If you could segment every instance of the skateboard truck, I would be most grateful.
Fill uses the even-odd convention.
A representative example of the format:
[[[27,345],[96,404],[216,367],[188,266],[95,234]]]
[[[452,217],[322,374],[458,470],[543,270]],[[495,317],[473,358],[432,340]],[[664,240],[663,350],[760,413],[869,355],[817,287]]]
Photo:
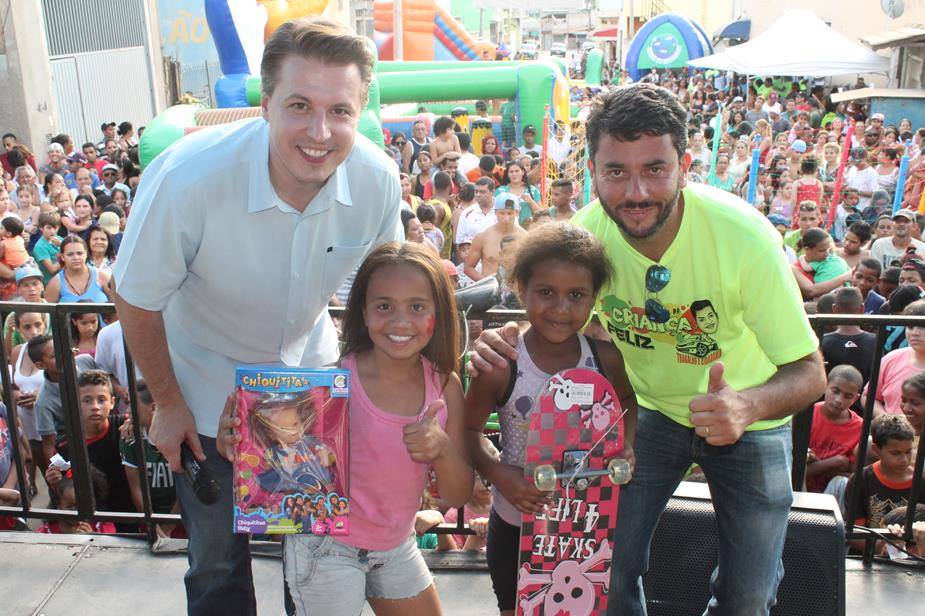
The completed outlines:
[[[540,491],[547,492],[555,490],[556,482],[562,479],[570,480],[575,479],[576,488],[582,490],[590,484],[589,479],[596,477],[607,476],[613,484],[623,485],[629,482],[632,474],[628,461],[622,458],[612,458],[605,469],[594,470],[586,469],[577,471],[569,470],[562,472],[557,472],[553,466],[548,464],[538,465],[534,470],[534,483]]]

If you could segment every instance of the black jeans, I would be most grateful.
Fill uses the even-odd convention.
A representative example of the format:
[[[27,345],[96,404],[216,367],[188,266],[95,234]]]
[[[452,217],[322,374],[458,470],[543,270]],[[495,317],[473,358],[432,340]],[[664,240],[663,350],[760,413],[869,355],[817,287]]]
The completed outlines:
[[[515,609],[519,553],[520,527],[509,524],[505,521],[492,509],[489,518],[489,524],[487,537],[486,554],[491,580],[496,597],[499,611]]]
[[[203,464],[219,484],[221,491],[218,501],[209,507],[198,500],[185,474],[176,477],[177,494],[181,507],[181,515],[189,537],[188,559],[189,567],[185,577],[189,616],[257,616],[249,544],[249,535],[233,533],[233,507],[232,464],[219,455],[216,449],[216,439],[199,435],[206,458]]]

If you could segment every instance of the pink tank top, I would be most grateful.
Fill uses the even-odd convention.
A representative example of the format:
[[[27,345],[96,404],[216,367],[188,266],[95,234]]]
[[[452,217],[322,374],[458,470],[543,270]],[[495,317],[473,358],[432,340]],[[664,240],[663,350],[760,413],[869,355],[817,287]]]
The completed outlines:
[[[429,480],[429,465],[415,462],[410,458],[403,441],[403,427],[419,420],[429,403],[442,397],[441,376],[427,359],[421,358],[425,384],[425,402],[417,417],[396,416],[375,406],[366,394],[359,377],[355,355],[350,354],[341,359],[341,367],[351,372],[351,394],[349,406],[350,446],[349,471],[350,523],[349,534],[338,540],[355,547],[371,550],[387,550],[397,547],[413,533],[414,517],[420,507],[422,494]],[[445,407],[436,413],[439,425],[445,429],[447,414]]]
[[[818,184],[805,184],[797,181],[795,195],[795,203],[797,207],[804,201],[811,201],[818,206],[820,204],[821,188]],[[793,215],[792,228],[797,230],[798,226],[797,215]]]

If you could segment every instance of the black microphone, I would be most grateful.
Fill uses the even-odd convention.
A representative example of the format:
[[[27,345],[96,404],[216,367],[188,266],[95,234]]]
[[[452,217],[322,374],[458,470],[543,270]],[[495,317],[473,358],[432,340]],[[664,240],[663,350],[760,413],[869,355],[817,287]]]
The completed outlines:
[[[218,484],[211,476],[209,472],[194,456],[186,443],[181,443],[181,461],[187,476],[199,501],[206,505],[212,505],[218,501],[220,494],[220,488]]]

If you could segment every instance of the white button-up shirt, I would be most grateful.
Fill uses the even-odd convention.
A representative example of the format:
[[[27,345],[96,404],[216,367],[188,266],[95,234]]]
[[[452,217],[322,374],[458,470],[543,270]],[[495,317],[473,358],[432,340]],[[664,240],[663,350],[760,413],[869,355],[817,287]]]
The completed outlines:
[[[352,151],[302,213],[285,203],[275,192],[269,177],[269,126],[261,117],[190,134],[166,150],[145,170],[113,271],[120,296],[135,307],[163,313],[170,358],[184,396],[202,434],[214,437],[225,398],[233,391],[235,366],[246,364],[281,364],[291,366],[319,367],[337,359],[337,336],[326,308],[331,295],[376,245],[403,238],[399,212],[401,193],[396,165],[373,143],[358,133]]]
[[[497,219],[493,208],[486,214],[482,212],[481,208],[477,202],[467,207],[462,211],[458,220],[455,241],[456,244],[467,242],[471,243],[475,236],[489,227],[497,223]]]

